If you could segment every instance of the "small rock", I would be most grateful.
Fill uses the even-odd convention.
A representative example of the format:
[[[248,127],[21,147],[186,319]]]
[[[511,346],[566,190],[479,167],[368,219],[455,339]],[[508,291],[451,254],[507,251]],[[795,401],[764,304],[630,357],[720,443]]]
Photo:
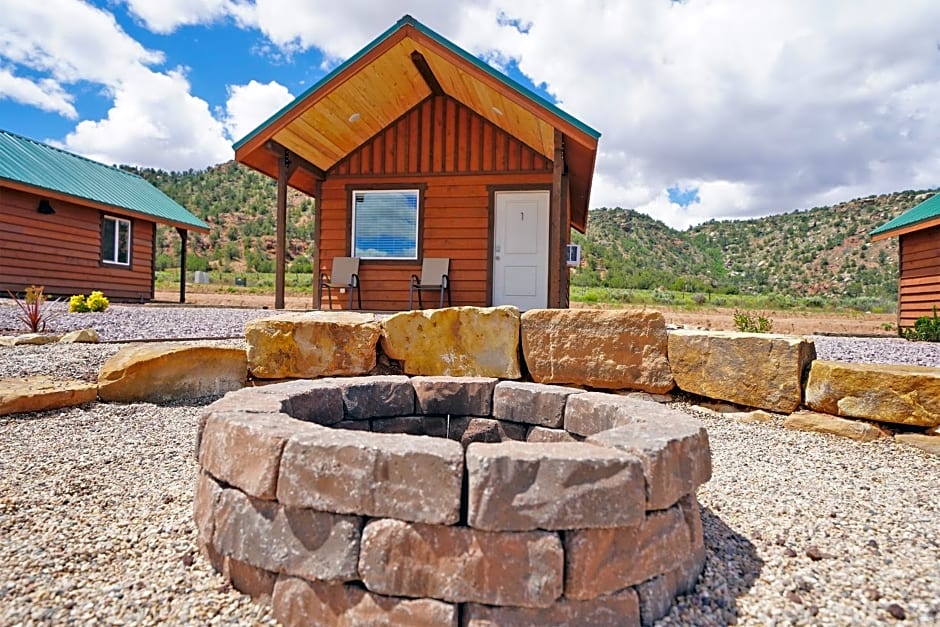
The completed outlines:
[[[188,552],[182,556],[181,561],[185,567],[191,567],[194,563],[194,556],[192,552]]]
[[[878,601],[882,596],[879,590],[875,588],[868,588],[865,592],[866,598],[872,601]]]
[[[903,607],[895,603],[891,603],[887,608],[888,613],[894,618],[898,620],[906,620],[906,612]]]
[[[801,597],[795,592],[792,591],[787,593],[786,597],[789,601],[793,603],[802,605],[803,602]]]
[[[811,560],[815,561],[819,561],[825,558],[832,557],[827,554],[822,552],[816,545],[810,545],[806,550],[806,554]]]
[[[797,556],[797,553],[792,548],[788,547],[787,546],[784,550],[784,554],[786,557],[793,558]]]

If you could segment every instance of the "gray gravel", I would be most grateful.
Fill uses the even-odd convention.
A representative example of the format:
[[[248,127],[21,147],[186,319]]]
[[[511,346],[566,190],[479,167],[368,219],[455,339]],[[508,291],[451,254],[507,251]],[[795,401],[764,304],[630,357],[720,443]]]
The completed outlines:
[[[699,492],[708,549],[705,574],[693,592],[682,597],[661,625],[864,625],[894,622],[903,612],[905,624],[940,625],[940,498],[937,493],[940,459],[887,440],[865,444],[837,438],[782,429],[782,416],[767,424],[738,424],[679,402],[676,406],[701,416],[709,432],[715,475]],[[195,551],[195,534],[191,521],[191,488],[196,469],[192,454],[197,418],[209,399],[177,405],[99,404],[65,410],[0,417],[0,625],[119,624],[271,624],[270,612],[228,588]],[[121,340],[148,337],[158,328],[168,337],[226,337],[242,334],[244,321],[273,313],[259,310],[111,306],[107,313],[77,315],[73,328],[95,327],[105,339]],[[33,374],[92,379],[100,366],[121,345],[0,347],[0,378]],[[938,346],[901,340],[815,337],[818,358],[939,366]],[[0,329],[4,328],[4,308],[0,302]]]

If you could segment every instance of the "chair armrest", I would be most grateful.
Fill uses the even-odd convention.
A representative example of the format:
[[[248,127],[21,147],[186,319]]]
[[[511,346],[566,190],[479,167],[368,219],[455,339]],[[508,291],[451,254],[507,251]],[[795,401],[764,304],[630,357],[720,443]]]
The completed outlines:
[[[358,287],[359,285],[359,278],[357,273],[353,273],[351,276],[350,283],[350,287]]]
[[[415,286],[419,286],[420,284],[420,279],[417,274],[412,274],[411,277],[411,284]]]
[[[443,274],[441,280],[441,284],[443,288],[449,289],[449,277],[447,274]]]
[[[320,282],[323,283],[329,282],[329,277],[328,273],[324,272],[320,272]]]

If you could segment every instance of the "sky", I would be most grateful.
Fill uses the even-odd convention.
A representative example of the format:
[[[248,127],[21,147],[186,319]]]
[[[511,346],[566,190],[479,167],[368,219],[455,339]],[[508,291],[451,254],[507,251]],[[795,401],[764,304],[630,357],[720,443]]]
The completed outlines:
[[[108,163],[178,170],[201,169],[233,158],[233,144],[407,13],[601,132],[590,206],[635,208],[679,230],[712,219],[741,219],[826,205],[876,193],[940,187],[940,3],[935,0],[508,0],[343,0],[95,0],[0,0],[0,127]]]

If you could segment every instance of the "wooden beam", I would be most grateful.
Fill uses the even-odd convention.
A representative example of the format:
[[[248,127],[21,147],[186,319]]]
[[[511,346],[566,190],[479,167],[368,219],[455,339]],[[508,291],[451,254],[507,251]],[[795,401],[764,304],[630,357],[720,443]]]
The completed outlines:
[[[561,308],[565,306],[566,300],[561,290],[568,285],[562,275],[567,272],[565,250],[568,238],[564,235],[568,218],[566,209],[567,205],[563,197],[565,189],[563,181],[565,175],[564,150],[564,136],[557,128],[554,133],[554,148],[552,185],[550,201],[549,256],[549,297],[548,308]]]
[[[291,174],[297,169],[302,169],[308,172],[317,180],[325,180],[326,176],[325,171],[301,157],[292,152],[272,139],[265,143],[265,149],[275,154],[279,159],[283,159],[286,153],[290,155],[290,162],[293,166]]]
[[[438,96],[446,95],[443,88],[424,57],[421,53],[416,50],[411,52],[411,60],[433,95]]]
[[[282,157],[278,159],[277,203],[276,210],[276,246],[275,309],[285,309],[285,276],[286,254],[287,188],[289,179],[298,166],[293,160],[293,155],[284,149]]]
[[[185,229],[177,227],[177,231],[181,239],[180,264],[180,278],[179,301],[182,305],[185,303],[186,269],[188,238],[188,231]]]
[[[320,288],[321,238],[322,208],[321,197],[322,199],[322,181],[318,180],[315,182],[314,197],[314,243],[311,264],[313,272],[312,282],[313,284],[313,304],[315,309],[320,309],[322,304],[321,301],[322,296]]]

